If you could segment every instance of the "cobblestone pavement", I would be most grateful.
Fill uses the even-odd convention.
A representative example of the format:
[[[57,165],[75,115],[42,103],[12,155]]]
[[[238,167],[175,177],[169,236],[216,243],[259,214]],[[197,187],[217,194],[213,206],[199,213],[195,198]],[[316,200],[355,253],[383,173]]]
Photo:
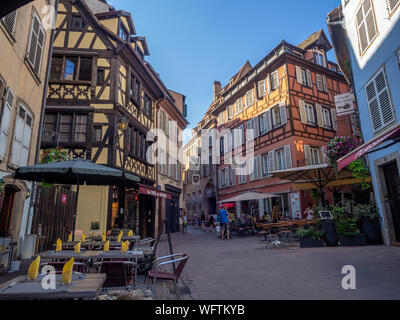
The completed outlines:
[[[272,299],[400,299],[400,248],[383,246],[306,248],[292,247],[280,249],[268,249],[259,236],[235,237],[231,240],[221,240],[216,238],[215,233],[208,232],[204,233],[189,227],[188,234],[177,233],[171,235],[174,253],[189,253],[189,259],[183,273],[181,287],[190,292],[184,299],[202,299],[206,300],[223,299],[265,300]],[[344,265],[353,265],[356,269],[356,290],[343,290],[341,284],[344,276],[341,272]],[[168,254],[168,242],[164,240],[160,242],[157,256]]]

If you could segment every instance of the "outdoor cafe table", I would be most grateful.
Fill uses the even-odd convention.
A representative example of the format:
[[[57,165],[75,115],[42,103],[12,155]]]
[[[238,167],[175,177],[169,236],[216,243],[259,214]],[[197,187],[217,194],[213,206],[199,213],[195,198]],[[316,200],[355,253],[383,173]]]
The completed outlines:
[[[130,241],[136,241],[140,239],[140,236],[122,236],[121,239],[123,241],[129,240]],[[88,240],[97,241],[102,241],[102,237],[101,235],[99,236],[93,236],[87,237]],[[106,240],[115,241],[116,241],[118,237],[116,236],[106,236]]]
[[[67,300],[78,299],[92,300],[97,297],[106,279],[106,274],[100,273],[94,273],[77,277],[75,273],[73,276],[71,285],[65,286],[61,285],[61,274],[56,279],[56,290],[47,290],[42,287],[41,278],[33,281],[27,281],[26,275],[20,276],[5,283],[0,287],[0,300],[51,300],[69,299]]]
[[[52,260],[68,260],[72,258],[76,260],[88,262],[94,256],[96,256],[100,253],[97,251],[82,251],[82,252],[78,254],[76,253],[72,250],[64,250],[60,252],[52,251],[48,251],[38,254],[41,258],[47,260],[47,259]]]

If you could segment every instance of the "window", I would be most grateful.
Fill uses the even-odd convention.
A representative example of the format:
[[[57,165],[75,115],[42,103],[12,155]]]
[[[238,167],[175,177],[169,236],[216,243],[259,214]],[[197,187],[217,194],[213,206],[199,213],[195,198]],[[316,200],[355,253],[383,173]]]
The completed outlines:
[[[279,86],[279,74],[277,69],[275,72],[271,73],[270,78],[270,87],[272,91],[277,89]]]
[[[34,14],[31,28],[30,37],[30,42],[28,48],[27,58],[35,73],[39,75],[42,58],[43,51],[44,49],[45,33],[43,29],[39,19],[36,14]]]
[[[316,124],[315,117],[315,113],[314,106],[310,104],[303,102],[305,101],[300,100],[299,103],[300,112],[301,120],[302,123],[314,125]]]
[[[86,23],[82,17],[78,15],[73,15],[72,17],[71,24],[71,28],[74,30],[81,30],[85,28],[86,24]]]
[[[330,110],[326,108],[321,108],[322,112],[323,126],[326,128],[332,128],[331,118],[330,114],[331,114]]]
[[[26,107],[21,104],[18,109],[15,122],[14,133],[14,138],[12,142],[10,158],[10,163],[15,166],[26,166],[28,163],[28,158],[30,146],[31,137],[33,122],[32,116],[26,108]]]
[[[128,32],[122,24],[120,25],[119,36],[122,40],[127,41],[128,39]]]
[[[261,98],[266,96],[266,89],[265,80],[263,80],[258,82],[258,97]]]
[[[271,110],[269,110],[259,116],[259,121],[260,135],[264,134],[270,131],[271,131],[272,127],[271,112]]]
[[[8,88],[4,99],[4,103],[2,113],[0,131],[0,159],[4,160],[6,154],[8,142],[9,132],[11,119],[11,115],[13,106],[14,99],[14,95],[13,91],[9,88]]]
[[[221,137],[220,140],[220,154],[223,155],[225,150],[224,141],[224,137]]]
[[[366,92],[370,115],[373,132],[376,132],[391,123],[395,120],[393,108],[389,94],[388,86],[386,80],[386,76],[384,70],[385,69],[381,69],[375,77],[367,84],[366,88]]]
[[[152,101],[146,94],[144,97],[144,111],[145,115],[149,118],[152,118],[152,110],[153,112],[152,105]]]
[[[140,88],[140,84],[138,80],[135,80],[134,83],[135,83],[134,86],[134,99],[140,109],[141,104],[140,99],[141,95]]]
[[[105,80],[105,69],[99,68],[97,71],[97,85],[101,85],[104,84]]]
[[[240,114],[243,110],[243,102],[242,98],[240,98],[236,100],[235,104],[235,108],[236,114]]]
[[[258,117],[254,118],[253,118],[247,121],[246,126],[246,140],[248,141],[252,141],[257,137],[259,136],[259,130]]]
[[[320,91],[324,92],[328,92],[327,83],[326,77],[322,75],[317,74],[316,76],[317,84],[317,89]]]
[[[274,154],[273,150],[272,152],[268,152],[268,153],[263,155],[262,158],[262,171],[263,177],[267,177],[272,175],[268,174],[273,171],[274,171],[273,160]]]
[[[102,141],[102,126],[100,125],[95,125],[94,128],[94,142],[97,143],[101,143]]]
[[[247,182],[246,161],[243,161],[243,162],[239,164],[237,169],[238,173],[238,182],[239,184],[243,184]]]
[[[388,4],[388,9],[390,13],[393,13],[398,7],[400,3],[400,0],[387,0]]]
[[[271,109],[272,115],[272,119],[273,127],[275,128],[287,123],[287,118],[286,107],[285,103],[281,103],[280,105],[276,106]]]
[[[364,0],[361,6],[356,15],[357,27],[360,48],[360,52],[362,55],[377,36],[377,29],[374,15],[373,6],[371,0]]]
[[[305,85],[311,87],[312,87],[312,75],[310,71],[308,70],[306,70],[298,66],[296,66],[296,74],[297,82],[303,85]]]
[[[246,94],[245,96],[245,100],[246,108],[247,108],[254,104],[254,95],[253,90],[249,90]]]
[[[325,58],[323,53],[319,52],[314,52],[314,55],[315,63],[321,66],[322,66],[326,67]]]
[[[92,77],[92,61],[93,61],[91,57],[86,57],[70,56],[66,57],[54,56],[52,59],[52,63],[50,77],[51,80],[59,80],[78,81],[76,80],[85,81],[91,81]]]
[[[218,117],[218,125],[222,125],[226,122],[225,115],[225,110],[221,112]]]
[[[12,35],[14,35],[18,10],[16,10],[3,17],[1,20],[2,23],[8,32]]]
[[[284,150],[283,148],[275,151],[275,161],[276,167],[275,165],[276,170],[284,170],[285,168],[285,163]]]
[[[249,162],[249,169],[250,177],[250,181],[254,181],[260,179],[262,176],[261,156],[256,156],[258,157],[251,158]]]
[[[44,142],[54,144],[57,142],[61,144],[86,144],[87,137],[88,114],[72,113],[67,113],[63,114],[59,113],[46,113],[44,125],[44,129],[51,132],[53,134],[44,135],[43,140]]]
[[[243,124],[237,127],[238,128],[233,129],[233,136],[234,144],[233,146],[234,148],[242,146],[244,143],[244,128]]]
[[[227,107],[227,113],[228,121],[232,120],[233,118],[233,105],[231,105]]]
[[[269,170],[271,171],[276,170],[276,171],[289,169],[292,168],[292,163],[291,150],[290,146],[285,146],[285,147],[272,151],[268,154],[270,158],[269,166]]]
[[[322,149],[321,149],[317,147],[312,147],[308,145],[304,145],[304,154],[305,152],[306,165],[310,166],[311,165],[317,165],[322,164]]]

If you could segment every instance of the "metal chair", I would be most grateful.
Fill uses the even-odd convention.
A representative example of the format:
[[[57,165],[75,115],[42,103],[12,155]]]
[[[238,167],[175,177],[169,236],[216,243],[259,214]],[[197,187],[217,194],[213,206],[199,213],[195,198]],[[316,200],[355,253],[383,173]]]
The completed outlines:
[[[119,288],[126,289],[130,289],[136,285],[135,280],[135,273],[136,263],[131,261],[101,261],[93,264],[97,267],[98,272],[106,274],[106,279],[103,285],[103,289]]]
[[[162,280],[173,281],[176,296],[179,301],[181,297],[179,290],[178,283],[180,276],[187,261],[189,257],[187,254],[175,254],[171,255],[165,256],[156,259],[152,270],[148,271],[147,275],[149,279],[153,279],[152,289],[153,287],[153,293],[156,297],[155,286],[157,279]],[[179,263],[175,270],[175,272],[171,273],[164,271],[160,271],[159,268],[167,265],[174,264]]]

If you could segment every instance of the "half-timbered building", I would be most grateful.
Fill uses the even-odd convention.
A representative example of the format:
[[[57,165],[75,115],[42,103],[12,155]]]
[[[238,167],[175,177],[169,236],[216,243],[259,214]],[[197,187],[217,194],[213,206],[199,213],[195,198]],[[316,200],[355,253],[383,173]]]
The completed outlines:
[[[156,192],[156,168],[147,161],[146,150],[151,142],[147,141],[147,133],[156,126],[155,104],[165,98],[165,91],[160,85],[155,74],[144,59],[149,53],[145,38],[136,36],[136,32],[130,12],[117,11],[103,1],[61,0],[58,8],[51,71],[48,87],[48,93],[41,149],[60,147],[67,150],[72,158],[81,158],[122,170],[141,179],[136,188],[127,189],[118,186],[102,187],[84,187],[80,189],[76,229],[86,232],[90,231],[92,222],[99,222],[101,231],[115,227],[127,227],[144,237],[153,236],[155,232]]]
[[[349,88],[337,65],[327,59],[326,53],[333,47],[322,30],[315,33],[299,45],[295,46],[283,41],[263,59],[247,72],[238,83],[222,93],[221,102],[212,113],[218,120],[218,127],[220,134],[219,144],[218,187],[218,200],[222,201],[247,191],[256,191],[280,196],[257,201],[236,203],[237,215],[256,209],[261,215],[265,212],[271,213],[273,205],[278,204],[282,212],[294,218],[300,216],[308,202],[314,202],[310,190],[298,190],[293,183],[270,176],[271,171],[290,169],[296,167],[321,164],[326,161],[323,148],[331,138],[337,135],[356,134],[348,131],[350,119],[346,116],[342,118],[336,117],[335,96],[349,92]],[[226,160],[226,155],[230,155],[234,151],[241,155],[241,164]],[[254,146],[254,151],[246,150],[246,143]]]

